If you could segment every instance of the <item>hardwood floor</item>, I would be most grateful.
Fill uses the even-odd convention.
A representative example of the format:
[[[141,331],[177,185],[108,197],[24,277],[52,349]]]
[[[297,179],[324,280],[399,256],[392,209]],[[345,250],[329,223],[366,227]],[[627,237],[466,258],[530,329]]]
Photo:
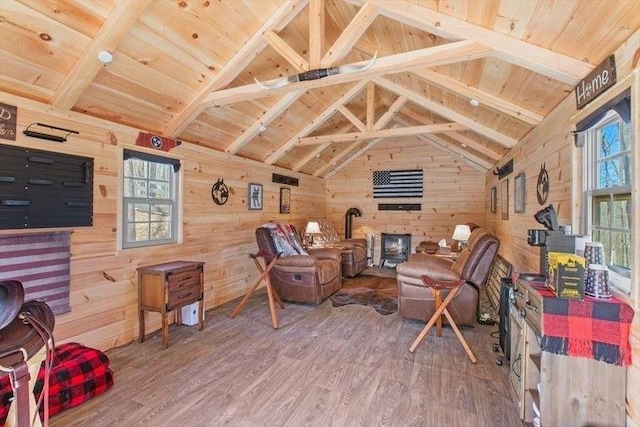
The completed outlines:
[[[328,300],[318,307],[287,303],[284,310],[278,310],[280,329],[271,329],[266,294],[258,293],[235,319],[228,318],[237,301],[206,312],[206,328],[201,333],[194,327],[172,325],[170,329],[170,347],[162,351],[159,332],[151,334],[143,344],[134,343],[108,352],[115,375],[115,386],[104,394],[52,418],[50,426],[152,426],[157,427],[224,426],[521,426],[508,388],[507,367],[496,366],[492,345],[497,339],[490,336],[497,326],[479,326],[461,329],[479,362],[472,364],[450,328],[445,328],[441,339],[432,330],[413,355],[407,349],[425,324],[399,318],[397,314],[381,316],[371,308],[353,305],[334,308]]]

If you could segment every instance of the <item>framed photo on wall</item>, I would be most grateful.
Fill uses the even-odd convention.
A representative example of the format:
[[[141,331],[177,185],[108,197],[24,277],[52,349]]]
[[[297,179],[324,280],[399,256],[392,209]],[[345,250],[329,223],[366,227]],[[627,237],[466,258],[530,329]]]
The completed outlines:
[[[509,180],[505,179],[501,185],[501,217],[504,221],[509,219]]]
[[[283,214],[289,214],[290,212],[290,189],[288,188],[280,188],[280,213]]]
[[[490,209],[491,213],[496,213],[497,211],[497,187],[493,186],[490,191]]]
[[[248,186],[248,210],[262,210],[263,204],[263,187],[261,184],[251,183]]]
[[[525,211],[526,192],[525,183],[525,173],[521,173],[514,177],[514,213],[524,213]]]

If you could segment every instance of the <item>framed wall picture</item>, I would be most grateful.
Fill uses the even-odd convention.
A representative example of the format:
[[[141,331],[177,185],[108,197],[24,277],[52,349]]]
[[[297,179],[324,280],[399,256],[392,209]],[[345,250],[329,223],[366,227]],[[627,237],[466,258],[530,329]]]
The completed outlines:
[[[290,189],[288,188],[280,188],[280,213],[283,214],[289,214],[290,212]]]
[[[490,191],[490,209],[491,213],[496,213],[497,211],[497,187],[493,186]]]
[[[501,185],[501,217],[504,221],[509,219],[509,180],[505,179]]]
[[[525,183],[525,173],[521,173],[514,177],[514,213],[524,213],[525,211],[526,192]]]
[[[262,210],[263,204],[263,187],[261,184],[251,183],[248,186],[248,210]]]

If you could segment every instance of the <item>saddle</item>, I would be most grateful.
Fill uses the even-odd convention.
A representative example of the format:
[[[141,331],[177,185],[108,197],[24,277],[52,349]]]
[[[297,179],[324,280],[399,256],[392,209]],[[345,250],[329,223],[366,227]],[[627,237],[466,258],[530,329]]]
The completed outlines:
[[[24,289],[21,282],[13,280],[0,281],[0,374],[9,373],[16,403],[16,427],[26,427],[30,425],[29,416],[29,382],[30,378],[27,361],[39,352],[43,346],[46,347],[45,369],[50,369],[52,360],[51,356],[54,346],[52,332],[55,321],[55,316],[47,304],[41,301],[32,301],[24,302]],[[41,395],[46,399],[48,390],[48,375],[45,375],[45,389]],[[45,425],[48,418],[47,405],[45,401]]]

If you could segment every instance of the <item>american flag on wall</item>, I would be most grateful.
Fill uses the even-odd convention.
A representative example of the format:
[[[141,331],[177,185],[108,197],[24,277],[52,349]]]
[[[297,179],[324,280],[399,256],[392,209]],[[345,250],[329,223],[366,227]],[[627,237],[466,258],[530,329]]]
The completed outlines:
[[[25,290],[25,301],[34,300],[44,300],[56,315],[70,311],[70,232],[46,232],[34,234],[0,235],[0,280],[17,280],[21,282]]]
[[[373,198],[398,198],[423,197],[423,170],[373,171]]]

